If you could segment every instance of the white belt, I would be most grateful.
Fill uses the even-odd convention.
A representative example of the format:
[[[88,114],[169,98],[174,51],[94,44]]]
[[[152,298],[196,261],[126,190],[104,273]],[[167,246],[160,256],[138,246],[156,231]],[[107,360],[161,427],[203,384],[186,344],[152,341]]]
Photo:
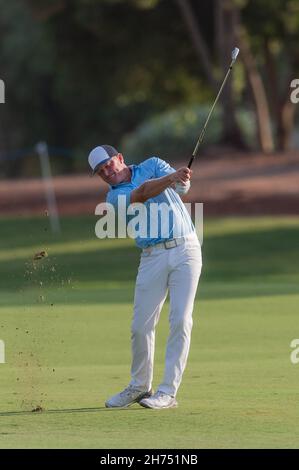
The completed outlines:
[[[165,241],[166,242],[161,242],[152,246],[147,247],[142,250],[145,253],[149,253],[154,249],[170,249],[180,245],[185,242],[185,238],[183,236],[182,238],[178,238]]]

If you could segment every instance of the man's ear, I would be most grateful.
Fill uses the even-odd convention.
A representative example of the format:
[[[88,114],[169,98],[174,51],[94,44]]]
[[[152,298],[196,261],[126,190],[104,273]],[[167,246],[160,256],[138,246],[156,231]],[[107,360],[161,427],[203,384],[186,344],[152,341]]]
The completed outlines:
[[[124,158],[122,154],[120,153],[119,152],[117,156],[121,163],[124,163]]]

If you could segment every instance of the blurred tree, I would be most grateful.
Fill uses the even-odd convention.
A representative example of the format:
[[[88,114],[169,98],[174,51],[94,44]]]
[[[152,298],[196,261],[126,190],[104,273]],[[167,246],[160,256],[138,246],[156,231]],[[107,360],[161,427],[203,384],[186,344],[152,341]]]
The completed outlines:
[[[264,151],[271,151],[275,143],[281,149],[288,149],[294,123],[295,107],[289,100],[289,84],[299,71],[298,47],[299,27],[298,0],[217,0],[187,1],[151,0],[20,0],[0,1],[0,55],[1,77],[6,82],[6,104],[0,108],[0,151],[2,156],[17,149],[31,147],[39,140],[46,140],[51,147],[73,148],[84,169],[87,149],[100,142],[111,142],[117,146],[124,135],[131,132],[140,124],[154,115],[184,105],[203,104],[211,102],[226,69],[236,34],[242,42],[241,54],[256,108],[261,145]],[[248,96],[244,91],[241,61],[237,62],[232,79],[226,85],[223,97],[225,138],[240,144],[242,139],[235,115],[235,102],[250,107]],[[10,174],[17,174],[21,169],[20,161],[10,164]],[[73,167],[70,159],[66,165],[57,160],[57,165],[68,172]],[[270,123],[270,114],[278,137],[274,144]],[[195,48],[190,47],[190,39],[186,33],[187,25]]]
[[[241,53],[249,85],[252,92],[253,101],[257,117],[258,136],[261,148],[265,153],[270,153],[276,148],[288,151],[294,126],[296,106],[291,103],[289,84],[299,71],[299,54],[298,50],[299,30],[299,2],[295,0],[248,0],[214,0],[213,4],[215,20],[215,48],[218,52],[219,60],[223,75],[227,66],[227,51],[232,49],[236,42],[240,45]],[[196,11],[203,7],[192,0],[176,0],[189,31],[197,54],[203,65],[203,69],[211,88],[215,91],[217,71],[213,67],[211,58],[212,48],[208,48],[200,29],[199,16]],[[236,121],[232,81],[226,84],[222,97],[225,119],[224,138],[232,140],[237,144],[242,144],[239,127]],[[272,132],[271,116],[277,138],[275,142]]]
[[[256,99],[257,105],[263,103],[264,109],[266,109],[265,99],[269,104],[275,133],[277,137],[275,144],[279,150],[289,150],[291,142],[291,137],[294,127],[296,107],[290,100],[290,83],[292,79],[297,77],[299,73],[299,52],[298,48],[299,36],[299,2],[295,0],[250,0],[241,0],[241,17],[240,22],[243,26],[239,29],[241,40],[247,41],[242,44],[247,55],[247,68],[251,67],[255,80],[251,80],[251,86],[253,90],[260,87],[260,91],[264,82],[265,92],[261,93],[265,96]]]
[[[203,66],[206,77],[215,94],[218,92],[221,82],[227,71],[231,58],[230,54],[236,44],[235,37],[236,30],[235,26],[236,22],[236,10],[232,0],[215,0],[213,5],[215,22],[214,28],[216,39],[214,43],[214,48],[217,49],[221,72],[221,77],[217,70],[213,65],[211,57],[213,52],[213,42],[209,47],[201,32],[201,27],[199,19],[202,5],[194,3],[194,8],[188,0],[176,0],[178,6],[189,32],[194,47],[198,57]],[[224,132],[221,140],[226,143],[228,142],[242,149],[246,148],[236,117],[236,110],[231,79],[226,84],[224,89],[220,98],[223,106],[224,122]],[[213,9],[210,14],[213,16]]]
[[[237,9],[233,0],[214,0],[215,29],[216,41],[215,43],[218,54],[218,59],[221,67],[221,82],[228,69],[228,65],[231,59],[230,53],[237,44],[236,31],[237,33]],[[225,117],[224,122],[224,132],[223,141],[227,140],[232,142],[238,147],[242,149],[246,148],[236,117],[236,108],[235,91],[233,88],[233,82],[232,77],[226,83],[221,96],[223,107],[223,112]]]
[[[0,0],[1,15],[0,20],[1,41],[0,46],[0,57],[4,80],[6,84],[6,103],[1,109],[1,117],[3,132],[6,138],[2,140],[2,153],[14,155],[17,150],[27,147],[32,147],[38,140],[43,139],[64,145],[64,136],[61,115],[63,111],[60,103],[56,102],[51,85],[54,79],[54,66],[55,44],[49,31],[41,24],[35,21],[25,3],[15,1],[7,2]],[[8,166],[8,174],[15,177],[21,173],[24,161],[12,158]]]
[[[37,54],[37,61],[47,62],[47,72],[42,75],[38,72],[28,85],[28,89],[35,88],[35,97],[43,111],[39,126],[44,127],[43,117],[47,117],[47,132],[37,138],[47,139],[53,144],[86,150],[97,142],[109,140],[117,145],[124,133],[131,131],[146,118],[153,114],[182,103],[206,101],[211,97],[209,88],[198,75],[198,67],[192,60],[192,55],[179,16],[174,12],[170,2],[89,0],[38,0],[22,0],[24,13],[6,19],[4,26],[10,28],[12,37],[20,33],[19,23],[25,15],[30,19],[29,36],[41,29],[52,51],[44,51],[43,57],[39,58],[44,48],[45,38],[40,38],[39,43],[23,45],[28,57]],[[30,119],[20,131],[24,140],[29,141],[33,133],[36,137],[38,126]],[[15,64],[7,62],[6,68],[21,67],[18,57],[14,57]],[[31,125],[32,130],[24,137],[24,128]],[[41,75],[40,87],[36,88],[37,75]],[[15,4],[17,0],[11,0],[11,5]],[[27,103],[22,99],[23,108]],[[31,63],[29,59],[28,66],[31,70]],[[8,41],[5,34],[4,42]]]
[[[274,143],[271,126],[271,121],[269,108],[266,93],[260,72],[259,71],[255,59],[252,53],[249,39],[245,29],[239,21],[238,24],[238,43],[241,49],[241,56],[244,63],[248,81],[251,90],[257,118],[257,127],[260,146],[263,152],[267,154],[273,152],[274,148]]]

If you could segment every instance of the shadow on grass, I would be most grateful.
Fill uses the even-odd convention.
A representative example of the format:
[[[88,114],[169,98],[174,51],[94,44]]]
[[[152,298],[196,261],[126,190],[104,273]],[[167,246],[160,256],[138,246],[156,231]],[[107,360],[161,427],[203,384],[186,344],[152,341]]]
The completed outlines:
[[[76,413],[88,413],[105,411],[109,412],[122,411],[136,411],[145,410],[140,405],[139,407],[117,408],[96,407],[86,408],[62,409],[53,409],[45,410],[37,412],[29,411],[20,411],[0,412],[0,417],[15,416],[26,416],[51,414]]]

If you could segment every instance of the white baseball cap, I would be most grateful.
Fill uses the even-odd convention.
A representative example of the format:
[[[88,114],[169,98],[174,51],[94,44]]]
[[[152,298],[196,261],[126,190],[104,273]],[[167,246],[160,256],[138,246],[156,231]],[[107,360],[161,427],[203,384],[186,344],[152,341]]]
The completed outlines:
[[[92,173],[95,174],[100,166],[105,163],[109,160],[114,156],[118,155],[119,152],[113,147],[109,145],[102,145],[96,147],[89,153],[88,160],[90,166],[92,170]]]

